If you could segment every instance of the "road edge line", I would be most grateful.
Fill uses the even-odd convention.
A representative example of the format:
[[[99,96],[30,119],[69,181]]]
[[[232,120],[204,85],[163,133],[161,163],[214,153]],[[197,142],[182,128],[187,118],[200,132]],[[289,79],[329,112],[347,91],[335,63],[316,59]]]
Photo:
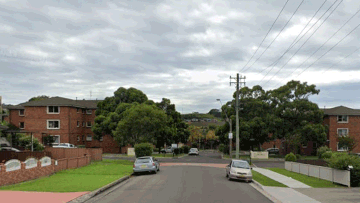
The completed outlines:
[[[119,184],[130,178],[130,175],[126,176],[125,176],[102,187],[89,193],[85,194],[70,201],[67,203],[81,203],[85,202],[94,197],[102,193]]]
[[[269,193],[264,190],[263,185],[258,182],[254,180],[252,180],[252,183],[250,183],[251,186],[266,197],[267,198],[274,203],[282,203],[282,202],[273,196]]]

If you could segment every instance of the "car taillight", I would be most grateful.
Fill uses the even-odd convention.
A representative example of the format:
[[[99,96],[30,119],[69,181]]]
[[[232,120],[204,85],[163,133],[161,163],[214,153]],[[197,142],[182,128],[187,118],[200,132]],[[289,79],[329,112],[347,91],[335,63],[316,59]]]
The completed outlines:
[[[153,166],[155,166],[155,163],[152,163]]]

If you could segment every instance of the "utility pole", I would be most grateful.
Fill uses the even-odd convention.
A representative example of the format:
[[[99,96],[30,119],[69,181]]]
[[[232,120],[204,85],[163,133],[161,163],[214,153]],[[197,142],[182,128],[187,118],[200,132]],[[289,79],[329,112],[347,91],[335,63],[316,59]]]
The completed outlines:
[[[236,159],[239,159],[240,144],[239,133],[239,93],[240,85],[243,84],[244,84],[245,87],[245,82],[246,77],[239,77],[239,73],[238,72],[236,78],[232,78],[230,75],[230,87],[232,83],[235,83],[236,85],[236,99],[235,97],[236,103],[235,109],[236,113]],[[231,82],[231,79],[236,79],[236,82]],[[242,78],[245,81],[243,82],[241,82]]]

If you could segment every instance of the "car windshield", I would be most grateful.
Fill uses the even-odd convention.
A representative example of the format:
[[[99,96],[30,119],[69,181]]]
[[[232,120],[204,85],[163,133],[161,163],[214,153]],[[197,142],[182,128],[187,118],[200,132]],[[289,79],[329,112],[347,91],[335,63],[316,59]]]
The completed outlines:
[[[248,163],[246,162],[238,161],[234,161],[232,165],[232,167],[238,168],[242,168],[249,169],[250,167]]]
[[[137,159],[135,163],[149,163],[151,161],[148,157],[147,159]]]
[[[189,150],[191,151],[196,151],[198,150],[193,148],[191,149]]]

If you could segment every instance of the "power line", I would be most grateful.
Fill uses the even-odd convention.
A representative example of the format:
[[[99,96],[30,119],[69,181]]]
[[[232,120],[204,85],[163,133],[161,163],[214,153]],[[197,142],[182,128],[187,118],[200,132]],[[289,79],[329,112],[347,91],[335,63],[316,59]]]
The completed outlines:
[[[312,26],[306,31],[304,35],[302,35],[300,39],[298,39],[299,37],[307,27],[316,15],[325,4],[328,0],[325,0],[319,8],[312,17],[307,23],[298,35],[293,41],[284,53],[274,62],[266,68],[262,70],[259,74],[260,74],[265,70],[272,66],[272,67],[261,80],[259,83],[261,83],[263,80],[268,74],[268,73],[272,71],[275,66],[285,54],[297,44],[309,31],[310,30],[311,30],[313,26],[315,26],[318,21],[324,16],[327,11],[329,11],[332,6],[332,4],[329,8]],[[338,0],[334,1],[336,2]]]
[[[281,71],[289,62],[301,49],[308,41],[317,31],[326,21],[338,7],[341,3],[344,0],[341,0],[339,3],[331,12],[324,20],[314,31],[304,42],[297,50],[288,60],[272,77],[268,80],[264,84],[268,83],[271,79]],[[338,1],[336,0],[323,15],[324,15],[328,12],[327,11],[331,9],[333,5]],[[320,17],[318,20],[307,32],[321,19]],[[302,64],[299,66],[298,66],[299,68]],[[262,81],[264,79],[263,77]]]
[[[273,43],[278,37],[282,32],[293,17],[296,13],[302,4],[303,4],[304,0],[301,1],[301,2],[292,15],[280,31],[277,35],[273,40],[266,48],[261,54],[249,67],[244,70],[244,72],[245,72],[253,66],[261,57]]]
[[[310,67],[318,61],[325,55],[338,45],[340,43],[348,36],[360,26],[360,24],[357,25],[357,26],[346,35],[338,42],[327,51],[322,55],[315,61],[306,68],[301,72],[299,72],[301,73],[297,75],[297,77],[301,75],[304,72]]]
[[[356,52],[360,50],[360,48],[358,48],[352,52],[340,60],[336,63],[335,63],[331,66],[323,71],[321,74],[323,74],[332,68],[337,65],[345,59],[347,58]]]
[[[266,38],[270,32],[274,25],[277,21],[282,12],[286,6],[289,0],[286,1],[286,2],[277,16],[274,22],[273,23],[265,36],[258,47],[257,48],[256,50],[248,61],[240,71],[241,73],[243,69],[244,71],[244,69],[252,59],[259,49]]]

